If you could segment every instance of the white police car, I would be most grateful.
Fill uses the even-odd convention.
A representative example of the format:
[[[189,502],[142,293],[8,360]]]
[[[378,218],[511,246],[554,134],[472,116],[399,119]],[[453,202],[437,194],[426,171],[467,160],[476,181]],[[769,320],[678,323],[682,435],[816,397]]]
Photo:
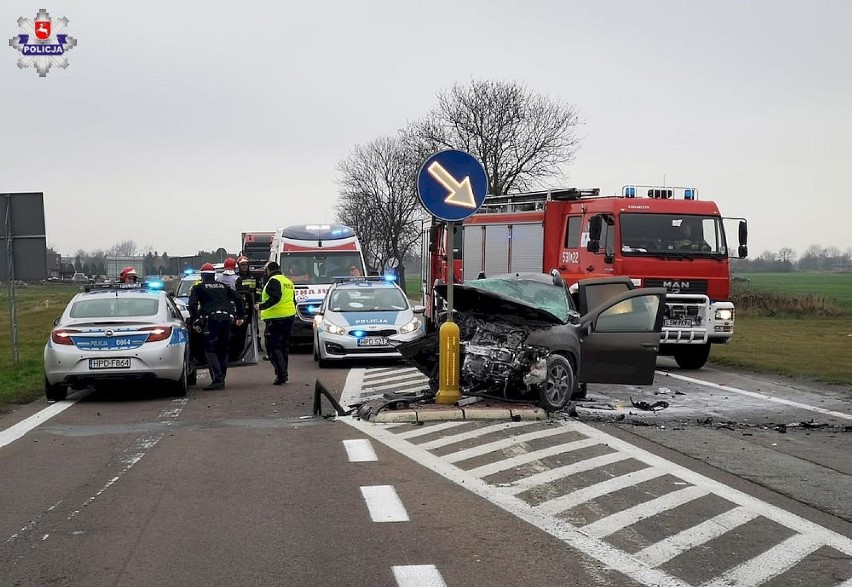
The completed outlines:
[[[176,395],[182,396],[187,393],[187,386],[195,383],[196,373],[190,361],[188,329],[179,309],[165,292],[150,285],[136,286],[92,286],[84,292],[75,295],[55,323],[44,350],[45,396],[50,401],[65,400],[69,387],[80,389],[99,382],[134,380],[160,380],[168,383]]]
[[[330,287],[313,323],[313,346],[314,360],[318,362],[320,367],[328,367],[332,362],[346,359],[387,358],[400,359],[401,355],[389,340],[408,342],[424,336],[425,329],[417,314],[423,314],[423,306],[411,306],[404,291],[391,279],[379,277],[361,277],[359,278],[339,279]]]

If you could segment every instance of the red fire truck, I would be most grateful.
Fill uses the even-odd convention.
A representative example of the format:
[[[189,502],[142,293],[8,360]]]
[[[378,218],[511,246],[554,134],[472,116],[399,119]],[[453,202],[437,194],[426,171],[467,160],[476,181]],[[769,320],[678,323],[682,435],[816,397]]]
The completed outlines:
[[[712,343],[728,343],[734,331],[734,306],[730,299],[730,258],[747,256],[747,221],[740,218],[723,218],[715,202],[699,199],[695,188],[627,185],[618,196],[601,195],[599,189],[569,189],[489,197],[477,213],[454,225],[454,282],[495,274],[522,272],[548,272],[557,268],[570,287],[582,279],[596,277],[629,276],[638,287],[665,287],[668,293],[659,355],[673,356],[681,368],[699,369],[706,363]],[[447,281],[447,223],[434,219],[424,236],[422,293],[428,325],[433,327],[446,302],[433,294],[434,284]],[[738,245],[735,250],[727,239],[726,225],[738,234]],[[579,308],[581,314],[592,308]]]

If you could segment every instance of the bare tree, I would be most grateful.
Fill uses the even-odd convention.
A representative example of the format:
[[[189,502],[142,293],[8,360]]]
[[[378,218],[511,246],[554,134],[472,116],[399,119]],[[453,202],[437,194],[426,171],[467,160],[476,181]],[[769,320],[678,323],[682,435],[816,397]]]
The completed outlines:
[[[422,158],[430,152],[447,148],[463,149],[480,159],[489,179],[489,194],[498,195],[530,189],[544,180],[559,174],[561,166],[571,162],[580,144],[575,130],[580,123],[575,106],[531,92],[521,83],[486,80],[473,80],[467,85],[455,84],[452,88],[438,92],[438,105],[421,121],[415,123],[404,133],[408,142],[416,146],[413,150]]]
[[[398,259],[400,264],[397,271],[400,279],[400,285],[404,286],[405,273],[402,261],[411,254],[420,237],[419,221],[423,214],[415,190],[415,173],[418,163],[400,137],[380,137],[365,145],[357,145],[349,156],[338,164],[340,192],[341,196],[337,208],[337,217],[339,221],[353,228],[357,233],[373,264],[380,268],[385,266],[391,258]]]
[[[112,246],[109,253],[115,256],[126,256],[131,257],[136,255],[137,251],[137,246],[134,240],[127,240],[116,243]]]
[[[790,248],[784,247],[779,250],[778,255],[778,260],[783,263],[791,264],[795,262],[796,252]]]

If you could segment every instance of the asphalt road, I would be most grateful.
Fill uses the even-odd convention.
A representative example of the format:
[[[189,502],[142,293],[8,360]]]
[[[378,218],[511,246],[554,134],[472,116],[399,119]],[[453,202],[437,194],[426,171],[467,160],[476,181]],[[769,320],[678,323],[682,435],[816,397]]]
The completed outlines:
[[[147,388],[120,388],[88,395],[0,449],[0,585],[471,585],[698,585],[715,576],[718,584],[754,585],[754,573],[724,577],[724,562],[698,561],[711,574],[692,572],[682,559],[672,565],[685,569],[673,582],[659,583],[639,565],[631,575],[592,546],[553,534],[512,509],[464,485],[466,476],[444,475],[440,459],[451,460],[450,428],[422,437],[446,448],[404,454],[386,427],[365,428],[311,416],[314,382],[319,378],[338,398],[346,380],[346,369],[317,370],[309,354],[292,355],[290,383],[274,388],[269,364],[231,370],[225,391],[207,392],[195,387],[186,398],[174,399]],[[677,471],[682,467],[845,538],[850,538],[850,445],[847,420],[831,413],[852,414],[847,392],[711,369],[683,374],[661,359],[660,365],[672,369],[647,388],[590,388],[590,401],[579,404],[577,417],[562,416],[532,426],[577,425],[567,433],[582,436],[596,430],[663,459]],[[823,548],[818,557],[770,580],[766,585],[847,585],[852,577],[852,559]],[[723,548],[735,563],[781,531],[770,523],[758,524]],[[0,439],[14,425],[38,413],[48,404],[37,402],[0,418]],[[670,407],[654,413],[632,408],[629,398],[650,403],[666,396]],[[584,514],[598,519],[619,509],[621,496]],[[638,532],[614,537],[612,544],[631,553],[626,544],[648,539]],[[704,500],[688,514],[714,516],[719,503]],[[540,445],[532,440],[500,451],[499,459]],[[469,466],[494,467],[493,459],[480,455]],[[528,502],[539,506],[548,496],[534,491]],[[704,380],[728,389],[676,378],[681,375]],[[791,403],[781,403],[740,392],[760,393]],[[616,469],[604,469],[604,477],[617,475]]]

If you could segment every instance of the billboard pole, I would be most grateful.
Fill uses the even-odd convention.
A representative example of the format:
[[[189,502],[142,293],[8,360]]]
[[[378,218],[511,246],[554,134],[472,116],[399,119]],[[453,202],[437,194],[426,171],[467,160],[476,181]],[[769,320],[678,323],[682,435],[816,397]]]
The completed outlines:
[[[5,229],[7,260],[7,268],[9,311],[10,321],[10,332],[11,336],[10,343],[13,361],[15,365],[19,362],[19,353],[17,333],[16,314],[16,293],[14,281],[14,275],[12,225],[12,198],[10,194],[4,194],[5,204]]]

